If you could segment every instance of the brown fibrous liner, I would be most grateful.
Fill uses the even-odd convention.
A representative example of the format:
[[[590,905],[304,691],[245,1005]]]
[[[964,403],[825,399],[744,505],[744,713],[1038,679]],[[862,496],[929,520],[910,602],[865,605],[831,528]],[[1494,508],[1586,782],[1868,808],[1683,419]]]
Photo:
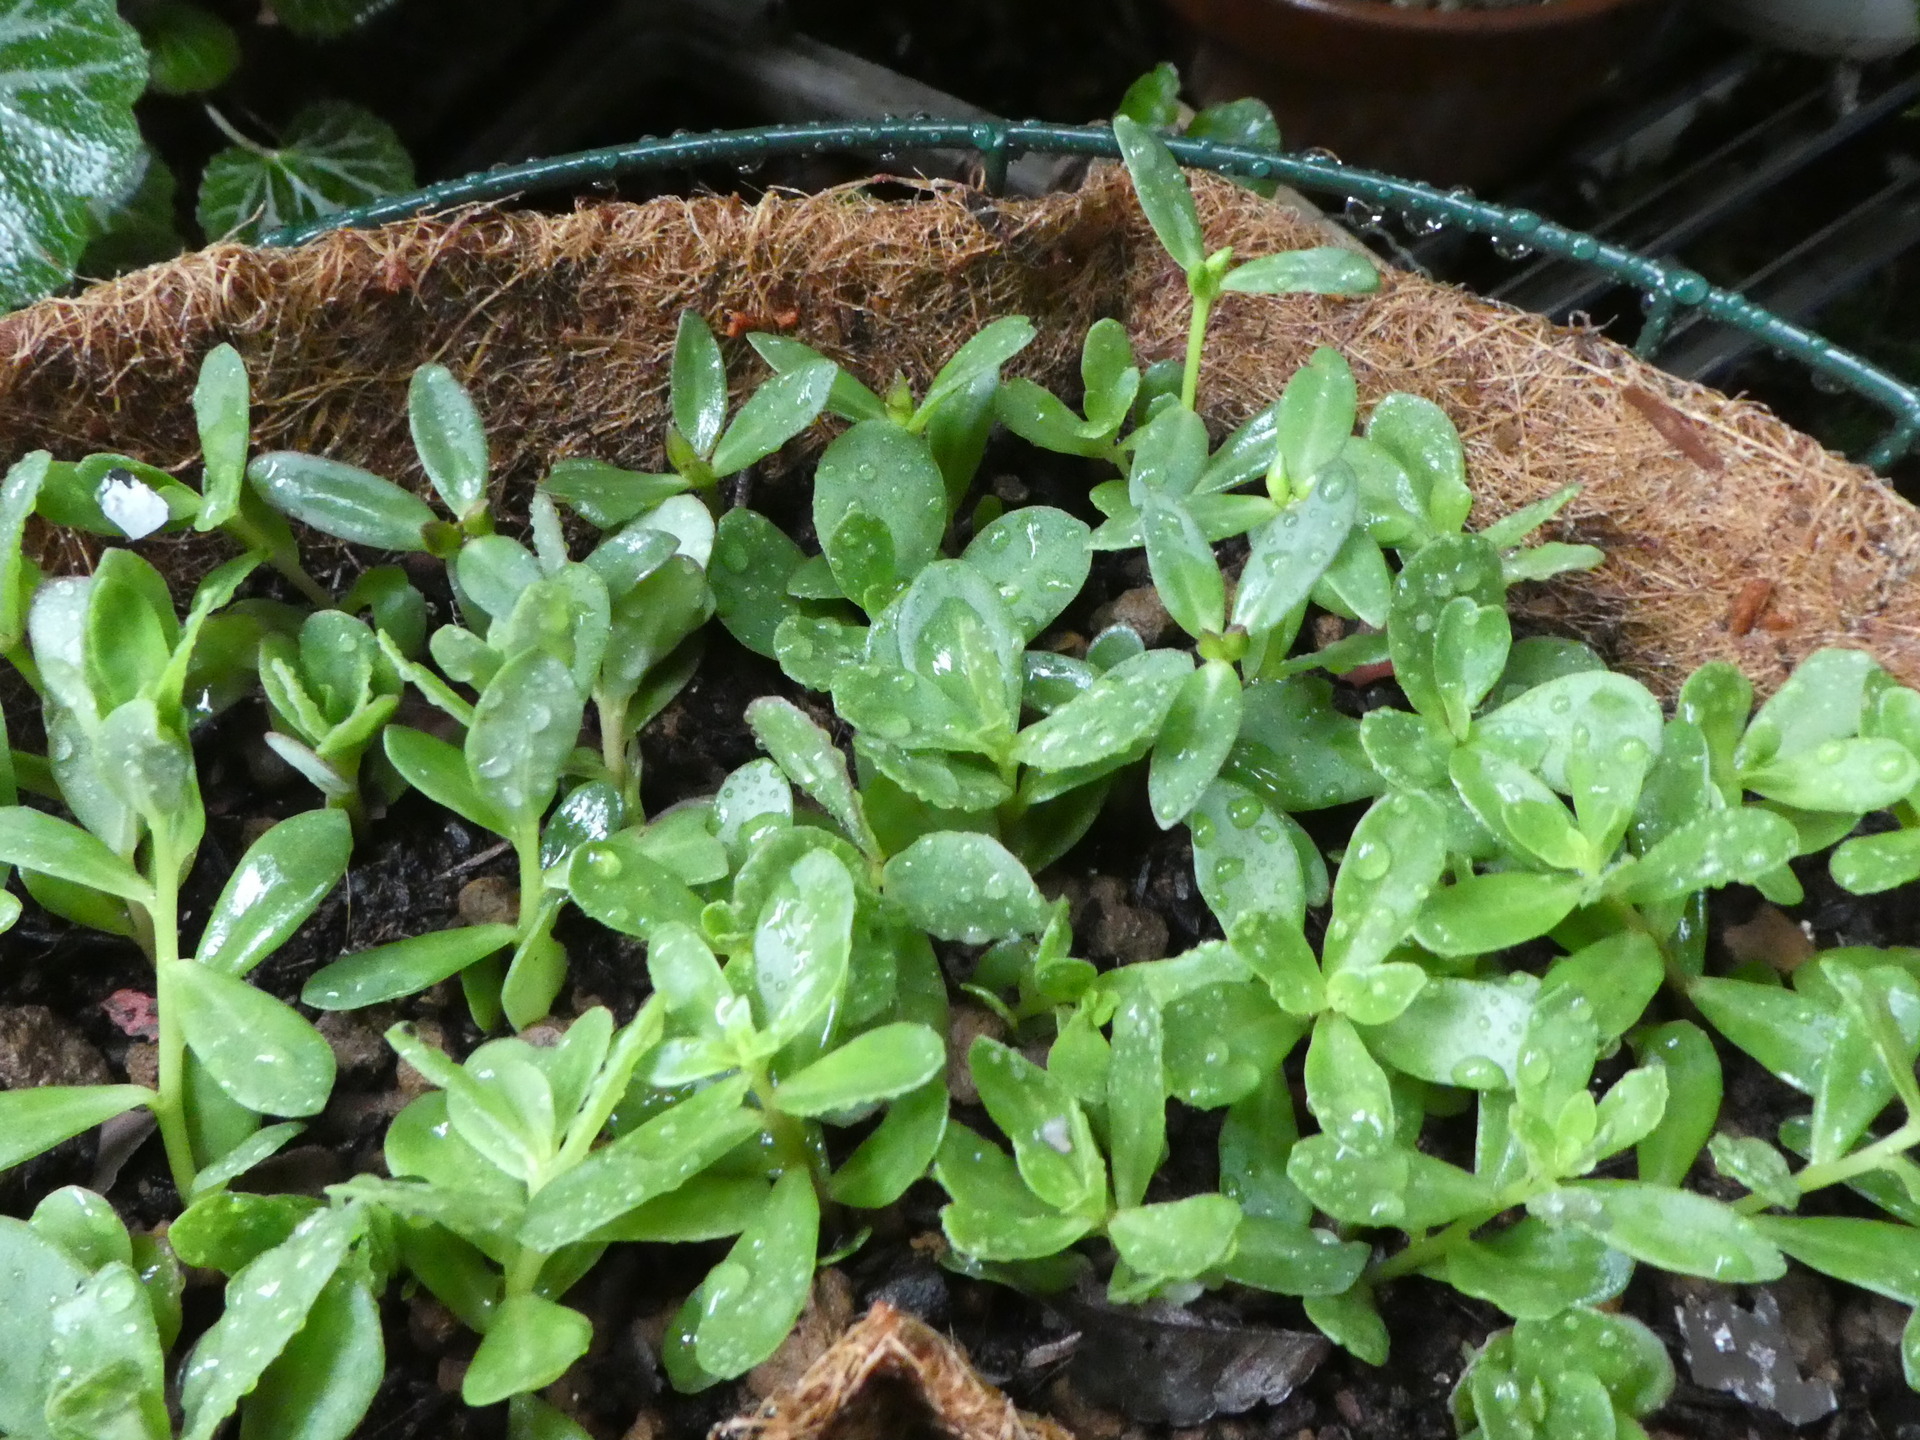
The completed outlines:
[[[858,185],[817,194],[590,204],[561,216],[483,208],[328,235],[293,250],[220,245],[0,318],[0,460],[44,447],[60,458],[118,450],[191,476],[197,458],[189,399],[201,357],[223,340],[242,351],[253,379],[256,447],[307,449],[424,487],[406,432],[406,383],[418,364],[439,360],[470,386],[490,430],[498,501],[514,516],[552,460],[582,454],[638,469],[661,468],[670,354],[679,313],[692,307],[722,332],[760,325],[811,343],[878,389],[900,376],[921,387],[960,343],[993,317],[1027,314],[1040,335],[1009,369],[1071,394],[1084,330],[1104,315],[1121,319],[1148,360],[1181,354],[1188,321],[1184,282],[1142,221],[1123,173],[1103,167],[1073,193],[1002,201],[952,183],[916,182],[908,199],[880,199]],[[1702,661],[1732,659],[1767,691],[1805,654],[1828,644],[1867,648],[1906,683],[1920,683],[1920,515],[1881,480],[1751,403],[1673,378],[1602,337],[1392,270],[1367,298],[1226,295],[1217,309],[1201,383],[1201,408],[1219,435],[1271,400],[1316,346],[1331,345],[1352,362],[1364,409],[1392,389],[1425,395],[1451,414],[1465,441],[1478,525],[1572,483],[1582,490],[1543,535],[1603,547],[1599,571],[1517,588],[1513,604],[1524,627],[1578,635],[1667,696]],[[1241,257],[1330,241],[1327,222],[1204,175],[1194,179],[1210,247],[1230,243]],[[183,585],[229,552],[218,537],[145,541],[143,550]],[[56,570],[85,569],[99,541],[48,528],[31,537],[38,558]],[[320,536],[305,536],[310,568],[331,581],[366,562]],[[724,341],[740,393],[767,373],[740,338]],[[831,435],[825,421],[798,448],[803,454]],[[1770,582],[1764,608],[1754,611],[1755,580]]]

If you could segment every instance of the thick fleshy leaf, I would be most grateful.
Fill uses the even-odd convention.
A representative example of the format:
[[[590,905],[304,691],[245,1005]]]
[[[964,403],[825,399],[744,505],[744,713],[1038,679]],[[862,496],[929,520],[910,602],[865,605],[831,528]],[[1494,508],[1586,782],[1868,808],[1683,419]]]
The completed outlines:
[[[580,1312],[533,1294],[509,1295],[495,1311],[488,1330],[462,1381],[461,1398],[470,1406],[490,1405],[518,1394],[538,1390],[559,1378],[591,1345],[592,1323]]]
[[[1753,1220],[1761,1232],[1794,1259],[1832,1277],[1910,1305],[1920,1306],[1920,1231],[1911,1226],[1851,1217],[1810,1217],[1761,1215]]]
[[[1323,463],[1311,490],[1253,534],[1251,550],[1233,601],[1232,622],[1255,636],[1273,629],[1306,597],[1340,552],[1357,514],[1358,485],[1351,469],[1336,459]]]
[[[1203,1193],[1179,1200],[1121,1210],[1108,1223],[1108,1234],[1124,1263],[1144,1276],[1186,1278],[1201,1275],[1228,1260],[1241,1219],[1239,1207],[1227,1196]]]
[[[1160,1007],[1150,994],[1138,993],[1123,1001],[1113,1019],[1113,1039],[1104,1096],[1107,1106],[1115,1204],[1122,1209],[1142,1204],[1150,1181],[1165,1155],[1167,1079],[1163,1060],[1164,1029]]]
[[[875,1209],[894,1203],[915,1182],[925,1176],[941,1146],[947,1126],[948,1094],[943,1076],[892,1102],[882,1120],[833,1175],[829,1193],[835,1201],[858,1208]]]
[[[787,593],[788,580],[806,558],[798,546],[771,521],[754,510],[737,507],[724,513],[717,525],[710,576],[718,616],[731,634],[750,650],[771,657],[774,653],[774,634],[782,619],[796,611],[796,603]]]
[[[1369,1048],[1393,1068],[1433,1083],[1482,1090],[1509,1088],[1517,1066],[1520,1043],[1531,1013],[1536,990],[1529,977],[1514,984],[1442,976],[1430,978],[1399,1017],[1367,1032]]]
[[[825,731],[792,703],[776,697],[762,697],[748,704],[745,718],[756,737],[788,777],[827,811],[866,854],[877,859],[880,851],[851,780],[844,756]]]
[[[93,1440],[97,1437],[128,1440],[170,1440],[172,1432],[166,1407],[164,1358],[153,1312],[138,1276],[126,1260],[118,1260],[93,1273],[77,1293],[52,1311],[52,1374],[43,1412],[52,1440]]]
[[[1632,1181],[1584,1181],[1529,1200],[1529,1212],[1554,1225],[1574,1225],[1629,1256],[1667,1270],[1732,1283],[1760,1283],[1781,1277],[1786,1265],[1775,1245],[1746,1217],[1705,1195]]]
[[[1004,846],[989,836],[970,832],[942,831],[923,836],[887,863],[882,884],[887,897],[903,907],[916,924],[938,938],[972,944],[1039,933],[1047,926],[1048,910],[1025,867]]]
[[[427,548],[422,528],[436,521],[435,513],[418,497],[385,479],[342,462],[290,451],[276,451],[256,456],[247,468],[247,478],[254,489],[273,509],[337,539],[380,550],[419,551]]]
[[[710,462],[716,475],[726,477],[768,456],[820,416],[839,370],[830,362],[820,360],[776,376],[762,384],[742,406],[713,451]]]
[[[1223,778],[1207,788],[1188,819],[1192,839],[1195,879],[1208,905],[1223,926],[1232,926],[1241,915],[1254,910],[1273,911],[1298,925],[1306,903],[1306,885],[1299,854],[1291,835],[1291,821],[1270,809],[1255,793]]]
[[[0,862],[51,876],[67,882],[143,904],[151,903],[151,889],[134,869],[94,837],[73,824],[25,807],[0,807]]]
[[[806,1032],[835,1002],[845,985],[850,956],[855,894],[848,866],[827,849],[814,849],[800,857],[775,884],[760,912],[753,940],[753,977],[767,1034],[782,1044]]]
[[[560,769],[578,741],[584,702],[567,667],[549,653],[529,649],[507,661],[480,696],[463,750],[475,789],[514,822],[525,825],[537,820],[555,795]]]
[[[1059,1079],[1014,1050],[984,1036],[976,1039],[968,1054],[968,1064],[985,1108],[1013,1143],[1019,1174],[1037,1199],[1058,1210],[1074,1211],[1094,1206],[1104,1195],[1107,1174],[1084,1112]]]
[[[1208,542],[1184,503],[1155,489],[1146,489],[1140,499],[1141,528],[1154,586],[1169,614],[1185,633],[1196,638],[1225,629],[1225,583]]]
[[[307,919],[345,873],[351,849],[351,826],[342,812],[316,810],[277,823],[249,848],[223,889],[204,930],[197,951],[198,962],[228,975],[243,976],[281,944]]]
[[[1798,851],[1797,835],[1792,825],[1779,815],[1752,806],[1705,813],[1664,838],[1608,886],[1611,893],[1638,905],[1678,898],[1692,891],[1736,882],[1752,883],[1781,866]]]
[[[1516,1318],[1548,1319],[1574,1305],[1597,1305],[1613,1299],[1624,1289],[1633,1273],[1633,1260],[1574,1227],[1552,1227],[1530,1216],[1514,1225],[1449,1250],[1445,1279],[1458,1290],[1496,1305]]]
[[[819,1209],[812,1183],[805,1170],[789,1171],[780,1177],[760,1214],[741,1235],[724,1261],[716,1265],[687,1307],[698,1312],[693,1348],[701,1369],[719,1379],[741,1375],[773,1353],[791,1329],[810,1293],[818,1243]]]
[[[863,1033],[779,1083],[774,1093],[774,1105],[789,1114],[814,1117],[904,1095],[941,1072],[945,1064],[944,1042],[924,1025],[900,1021]]]
[[[19,0],[9,8],[0,44],[0,216],[0,308],[14,309],[65,285],[93,231],[88,202],[128,191],[138,178],[141,144],[132,109],[147,81],[146,55],[133,27],[120,18],[110,0]]]
[[[1014,758],[1044,771],[1058,772],[1098,763],[1150,739],[1159,729],[1193,666],[1191,657],[1177,650],[1152,650],[1119,663],[1054,713],[1022,731],[1014,748]]]
[[[1570,913],[1584,894],[1585,882],[1577,876],[1515,871],[1473,876],[1429,893],[1413,932],[1423,946],[1441,956],[1467,956],[1491,953],[1546,935]]]
[[[1471,510],[1472,496],[1466,482],[1465,455],[1457,431],[1445,411],[1431,401],[1408,393],[1395,392],[1382,399],[1373,409],[1366,428],[1366,438],[1382,448],[1407,472],[1433,529],[1442,533],[1460,530]]]
[[[1182,269],[1192,271],[1205,259],[1205,244],[1194,202],[1179,166],[1164,143],[1152,131],[1124,115],[1116,117],[1112,126],[1133,181],[1142,210],[1167,252]]]
[[[501,923],[434,931],[341,957],[310,976],[302,989],[301,1002],[321,1010],[355,1009],[417,993],[512,944],[516,929]]]
[[[824,553],[842,590],[871,613],[876,612],[937,555],[947,520],[946,485],[924,438],[888,421],[862,421],[836,438],[819,459],[811,511]],[[855,538],[861,527],[846,528],[855,517],[885,533],[884,561],[868,561],[868,549]]]
[[[471,397],[449,369],[435,362],[418,367],[409,383],[409,422],[413,443],[435,492],[457,520],[464,517],[485,501],[490,459],[486,432]]]
[[[1405,937],[1433,885],[1438,882],[1446,861],[1446,821],[1437,803],[1425,795],[1411,792],[1389,795],[1372,806],[1356,827],[1333,886],[1334,913],[1323,950],[1323,967],[1329,975],[1346,968],[1361,968],[1379,963]]]
[[[306,1324],[311,1311],[366,1223],[362,1212],[352,1206],[321,1211],[304,1221],[285,1244],[265,1253],[236,1275],[227,1287],[225,1311],[199,1341],[181,1374],[180,1400],[185,1420],[182,1440],[207,1440]]]
[[[1379,288],[1380,271],[1369,255],[1341,245],[1288,251],[1254,259],[1229,271],[1222,282],[1224,290],[1269,294],[1307,293],[1351,295],[1371,293]]]
[[[9,1168],[136,1106],[153,1103],[156,1094],[145,1087],[132,1085],[42,1086],[0,1092],[0,1169]]]
[[[1335,1137],[1342,1146],[1364,1153],[1379,1153],[1391,1143],[1394,1133],[1394,1107],[1386,1073],[1365,1049],[1351,1023],[1340,1015],[1327,1014],[1317,1021],[1305,1068],[1308,1103],[1327,1134]]]
[[[1017,624],[1029,641],[1042,632],[1081,591],[1091,566],[1090,531],[1084,522],[1053,506],[1026,506],[1003,515],[975,535],[962,558],[999,587]]]
[[[1357,389],[1350,366],[1338,351],[1322,346],[1287,380],[1275,418],[1282,478],[1296,495],[1313,483],[1322,469],[1341,455],[1353,432],[1357,406]],[[1270,261],[1288,258],[1276,255]]]
[[[370,111],[345,101],[323,101],[300,110],[282,131],[279,147],[234,144],[212,157],[203,173],[195,215],[208,238],[231,238],[250,243],[284,227],[302,224],[389,194],[411,190],[414,185],[412,162],[393,129]]]
[[[378,1391],[385,1372],[385,1352],[378,1299],[353,1276],[336,1273],[314,1304],[304,1325],[262,1376],[259,1386],[243,1401],[240,1440],[344,1440],[359,1426]]]
[[[223,1091],[247,1109],[266,1114],[301,1116],[318,1113],[324,1106],[334,1081],[335,1063],[332,1050],[311,1024],[285,1003],[232,976],[192,962],[175,961],[163,979],[173,987],[179,1001],[179,1020],[188,1044]]]

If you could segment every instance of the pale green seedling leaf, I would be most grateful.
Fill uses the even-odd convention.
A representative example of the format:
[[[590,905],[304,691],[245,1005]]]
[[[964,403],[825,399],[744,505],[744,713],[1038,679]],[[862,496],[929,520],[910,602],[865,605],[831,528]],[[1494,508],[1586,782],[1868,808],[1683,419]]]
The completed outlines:
[[[485,502],[490,461],[486,431],[472,399],[456,377],[443,364],[431,363],[419,367],[411,378],[408,395],[409,424],[414,446],[435,492],[456,519],[464,518]]]
[[[180,998],[180,1023],[187,1043],[222,1090],[241,1105],[258,1113],[292,1116],[316,1115],[324,1106],[334,1081],[335,1065],[332,1049],[307,1020],[285,1003],[235,977],[193,962],[175,961],[165,977]]]
[[[1184,271],[1193,272],[1205,259],[1205,243],[1195,205],[1181,169],[1164,143],[1150,130],[1122,114],[1113,121],[1114,132],[1135,187],[1141,207],[1161,244]]]
[[[888,898],[903,907],[914,923],[936,937],[971,944],[1040,933],[1046,926],[1049,910],[1025,867],[1002,845],[988,835],[968,832],[940,831],[920,837],[884,866],[883,888]]]
[[[419,551],[427,548],[422,529],[436,521],[435,513],[422,500],[393,483],[360,468],[342,462],[290,451],[275,451],[256,456],[247,467],[248,482],[269,506],[293,519],[340,540],[378,550]]]
[[[345,874],[352,846],[351,826],[342,812],[321,810],[294,816],[274,825],[249,848],[222,891],[202,933],[197,954],[199,963],[231,976],[244,976],[295,932]]]

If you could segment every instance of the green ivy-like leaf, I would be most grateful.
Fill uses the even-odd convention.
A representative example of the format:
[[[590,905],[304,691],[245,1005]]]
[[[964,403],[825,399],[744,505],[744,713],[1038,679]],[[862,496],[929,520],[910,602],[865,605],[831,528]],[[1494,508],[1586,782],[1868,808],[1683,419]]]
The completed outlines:
[[[326,101],[302,109],[287,126],[276,149],[242,141],[213,156],[203,175],[195,215],[208,236],[252,243],[277,230],[317,219],[386,195],[410,190],[414,184],[413,164],[392,128],[366,109],[346,102]]]
[[[118,16],[112,0],[12,0],[0,25],[0,308],[27,304],[68,281],[93,229],[88,202],[98,196],[124,194],[139,178],[141,143],[131,108],[148,80],[145,53],[133,28]]]

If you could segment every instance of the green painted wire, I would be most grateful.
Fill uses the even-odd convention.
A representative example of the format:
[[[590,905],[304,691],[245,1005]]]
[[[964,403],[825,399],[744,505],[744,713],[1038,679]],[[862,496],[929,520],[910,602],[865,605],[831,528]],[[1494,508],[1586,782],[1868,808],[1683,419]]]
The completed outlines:
[[[1635,352],[1652,359],[1677,319],[1689,311],[1730,326],[1890,413],[1894,424],[1862,460],[1882,470],[1906,453],[1920,434],[1920,391],[1854,354],[1685,268],[1649,258],[1523,210],[1494,205],[1461,190],[1445,191],[1316,157],[1172,137],[1167,143],[1184,165],[1245,178],[1277,180],[1307,191],[1340,194],[1420,219],[1487,235],[1499,242],[1585,265],[1640,293],[1646,317]],[[1000,189],[1011,158],[1032,153],[1119,158],[1110,128],[1022,122],[912,120],[875,122],[797,124],[656,138],[486,170],[269,234],[265,245],[296,245],[333,229],[369,226],[437,210],[601,182],[643,171],[750,164],[781,156],[849,151],[970,150],[981,154],[989,189]]]

